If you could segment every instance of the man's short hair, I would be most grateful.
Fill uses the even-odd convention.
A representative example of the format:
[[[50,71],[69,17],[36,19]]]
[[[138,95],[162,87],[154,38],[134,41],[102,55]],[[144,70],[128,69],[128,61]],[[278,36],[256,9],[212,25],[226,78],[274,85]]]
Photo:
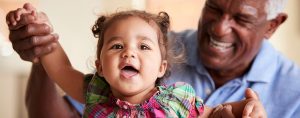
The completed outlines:
[[[283,12],[285,6],[288,0],[267,0],[266,3],[265,9],[267,14],[267,20],[270,20],[276,18],[278,14]]]

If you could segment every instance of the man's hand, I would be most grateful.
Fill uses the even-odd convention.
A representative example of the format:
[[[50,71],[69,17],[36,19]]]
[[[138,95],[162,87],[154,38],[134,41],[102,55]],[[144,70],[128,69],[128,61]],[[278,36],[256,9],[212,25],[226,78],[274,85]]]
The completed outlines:
[[[261,102],[260,101],[258,96],[252,89],[248,88],[247,89],[245,93],[246,100],[249,102],[245,105],[243,112],[243,118],[267,118],[267,115],[265,110]]]
[[[26,2],[23,7],[9,12],[6,17],[6,21],[8,25],[10,31],[9,38],[12,43],[13,47],[13,48],[20,56],[24,61],[38,62],[39,60],[38,58],[49,53],[54,49],[56,45],[56,41],[58,40],[58,35],[53,33],[52,34],[53,30],[52,27],[45,13],[40,12],[38,13],[34,7],[30,4]]]

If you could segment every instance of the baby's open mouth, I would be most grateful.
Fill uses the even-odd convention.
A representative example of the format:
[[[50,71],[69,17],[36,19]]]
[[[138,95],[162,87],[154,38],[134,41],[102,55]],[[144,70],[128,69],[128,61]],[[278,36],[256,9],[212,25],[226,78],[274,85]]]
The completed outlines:
[[[132,66],[126,66],[122,68],[121,71],[121,75],[126,78],[130,78],[138,74],[140,72]]]

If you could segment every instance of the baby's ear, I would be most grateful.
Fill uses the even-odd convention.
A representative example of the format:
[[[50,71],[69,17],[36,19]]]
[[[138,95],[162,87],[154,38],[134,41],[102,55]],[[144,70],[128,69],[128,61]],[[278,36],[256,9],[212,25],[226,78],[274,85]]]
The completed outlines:
[[[160,66],[158,76],[159,78],[163,77],[166,71],[167,67],[168,64],[166,60],[163,60]]]
[[[99,76],[103,77],[102,68],[100,61],[100,60],[97,59],[95,62],[95,67],[96,65],[97,72]]]

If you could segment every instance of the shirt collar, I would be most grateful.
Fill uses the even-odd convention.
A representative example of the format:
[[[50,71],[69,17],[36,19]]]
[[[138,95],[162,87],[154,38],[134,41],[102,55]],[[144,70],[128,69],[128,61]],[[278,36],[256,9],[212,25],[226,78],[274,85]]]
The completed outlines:
[[[256,82],[265,82],[267,83],[271,81],[276,72],[278,67],[277,60],[278,55],[277,51],[273,48],[269,41],[265,39],[266,40],[263,40],[261,48],[254,60],[250,69],[248,73],[246,73],[244,77],[247,79],[245,80]]]

